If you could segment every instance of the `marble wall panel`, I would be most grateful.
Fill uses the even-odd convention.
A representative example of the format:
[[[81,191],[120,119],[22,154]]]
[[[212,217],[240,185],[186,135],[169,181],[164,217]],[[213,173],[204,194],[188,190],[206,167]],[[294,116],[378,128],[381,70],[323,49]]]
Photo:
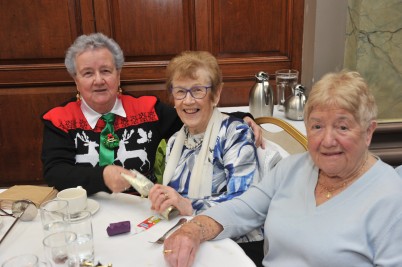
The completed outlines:
[[[348,69],[359,71],[367,80],[372,91],[375,96],[379,110],[379,119],[385,121],[402,121],[402,0],[348,0],[348,19],[347,23],[345,48],[344,67]]]

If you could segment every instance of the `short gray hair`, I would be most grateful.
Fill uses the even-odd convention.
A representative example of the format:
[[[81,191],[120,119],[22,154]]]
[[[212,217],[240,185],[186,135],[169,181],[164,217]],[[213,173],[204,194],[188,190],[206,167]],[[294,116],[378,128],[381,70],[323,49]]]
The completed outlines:
[[[101,33],[91,33],[93,34],[79,36],[74,42],[68,49],[66,53],[65,60],[65,65],[68,71],[71,76],[75,76],[77,72],[76,71],[76,57],[84,52],[88,50],[93,50],[101,48],[105,48],[109,50],[112,54],[114,59],[115,66],[117,70],[121,70],[124,63],[124,57],[123,52],[117,42],[112,39]]]
[[[310,93],[304,109],[304,113],[305,123],[306,123],[312,111],[316,108],[330,107],[332,106],[344,109],[351,113],[362,128],[367,128],[372,120],[376,120],[378,111],[374,96],[370,91],[366,82],[362,76],[358,72],[354,71],[342,70],[343,71],[329,73],[325,74],[319,81],[314,84]]]

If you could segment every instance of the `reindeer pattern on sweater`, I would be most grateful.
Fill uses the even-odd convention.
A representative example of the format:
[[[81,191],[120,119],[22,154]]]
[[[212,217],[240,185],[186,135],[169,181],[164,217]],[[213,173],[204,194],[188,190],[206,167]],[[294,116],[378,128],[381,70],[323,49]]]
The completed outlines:
[[[71,187],[77,185],[88,184],[87,188],[93,192],[104,190],[104,186],[95,185],[91,188],[95,180],[103,184],[102,172],[104,167],[99,166],[100,134],[105,125],[104,121],[99,119],[95,127],[91,128],[80,107],[80,102],[70,101],[63,105],[52,109],[43,115],[44,129],[44,140],[42,150],[42,159],[45,179],[49,184],[56,185],[56,188]],[[162,138],[168,138],[175,132],[179,130],[182,124],[174,108],[162,103],[155,96],[145,96],[137,98],[129,95],[121,95],[120,98],[127,117],[115,116],[114,130],[119,139],[119,146],[114,149],[114,164],[122,166],[127,169],[134,169],[151,177],[157,148]]]

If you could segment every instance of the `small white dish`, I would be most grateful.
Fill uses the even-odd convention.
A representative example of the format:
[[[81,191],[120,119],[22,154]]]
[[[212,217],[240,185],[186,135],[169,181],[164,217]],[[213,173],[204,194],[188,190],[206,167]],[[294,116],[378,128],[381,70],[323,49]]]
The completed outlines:
[[[90,211],[93,216],[98,210],[99,210],[100,206],[98,202],[92,199],[89,199],[88,197],[87,202],[87,206],[85,210]]]

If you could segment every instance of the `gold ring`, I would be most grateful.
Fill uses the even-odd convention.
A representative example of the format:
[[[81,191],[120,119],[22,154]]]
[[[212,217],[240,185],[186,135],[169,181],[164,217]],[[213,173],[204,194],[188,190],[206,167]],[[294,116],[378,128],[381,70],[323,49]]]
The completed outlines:
[[[163,253],[166,254],[174,252],[172,251],[174,250],[166,249],[168,250],[164,250]]]

